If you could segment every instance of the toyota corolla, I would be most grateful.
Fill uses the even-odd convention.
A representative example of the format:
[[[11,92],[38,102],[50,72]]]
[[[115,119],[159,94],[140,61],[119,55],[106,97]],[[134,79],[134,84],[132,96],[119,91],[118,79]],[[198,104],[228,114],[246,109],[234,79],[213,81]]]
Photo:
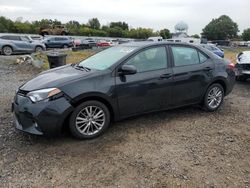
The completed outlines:
[[[233,88],[235,80],[234,65],[227,62],[223,59],[201,47],[189,44],[157,42],[139,42],[137,43],[129,43],[109,48],[96,54],[77,64],[68,65],[46,71],[40,74],[20,87],[17,92],[12,106],[16,128],[22,131],[38,135],[45,135],[50,136],[61,132],[64,126],[68,126],[73,136],[82,139],[87,139],[96,137],[103,133],[108,127],[111,121],[115,122],[125,118],[156,111],[166,110],[188,105],[199,104],[207,111],[215,111],[222,105],[224,97],[230,93]]]

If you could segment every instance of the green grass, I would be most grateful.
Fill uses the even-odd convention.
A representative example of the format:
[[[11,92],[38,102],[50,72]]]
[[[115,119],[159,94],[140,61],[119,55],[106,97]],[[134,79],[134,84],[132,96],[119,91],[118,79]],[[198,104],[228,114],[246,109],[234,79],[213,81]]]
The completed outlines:
[[[236,55],[241,52],[244,51],[250,50],[249,48],[225,48],[223,49],[224,51],[225,59],[231,60],[229,61],[233,63],[237,64],[236,63]]]
[[[94,54],[95,54],[95,52],[90,50],[86,50],[73,52],[74,51],[69,50],[62,52],[67,54],[66,61],[67,64],[77,63],[81,61]],[[42,69],[45,70],[49,69],[49,64],[47,56],[47,54],[43,52],[39,52],[34,54],[33,55],[34,60],[41,60],[45,63],[42,65]]]

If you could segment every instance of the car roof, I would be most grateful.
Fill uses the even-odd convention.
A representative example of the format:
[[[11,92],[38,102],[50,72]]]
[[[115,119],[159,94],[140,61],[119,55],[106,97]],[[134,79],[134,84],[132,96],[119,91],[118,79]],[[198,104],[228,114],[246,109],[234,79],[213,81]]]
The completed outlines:
[[[159,41],[153,42],[155,41],[141,41],[139,42],[130,42],[122,44],[120,44],[121,46],[136,47],[145,47],[149,46],[164,45],[178,45],[193,46],[198,46],[196,45],[187,43],[177,42],[179,43],[173,42],[166,42],[168,41],[164,42],[166,41],[162,42],[164,41],[157,42]]]

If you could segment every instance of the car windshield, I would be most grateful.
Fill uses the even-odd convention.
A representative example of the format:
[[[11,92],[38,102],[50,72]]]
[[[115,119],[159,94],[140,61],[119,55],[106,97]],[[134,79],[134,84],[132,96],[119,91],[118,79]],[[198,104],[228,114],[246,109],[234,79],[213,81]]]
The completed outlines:
[[[117,47],[112,47],[102,51],[86,59],[79,63],[79,66],[87,67],[87,68],[99,70],[103,70],[108,68],[114,64],[119,60],[128,54],[136,49],[136,47],[131,47],[119,46],[115,46]]]

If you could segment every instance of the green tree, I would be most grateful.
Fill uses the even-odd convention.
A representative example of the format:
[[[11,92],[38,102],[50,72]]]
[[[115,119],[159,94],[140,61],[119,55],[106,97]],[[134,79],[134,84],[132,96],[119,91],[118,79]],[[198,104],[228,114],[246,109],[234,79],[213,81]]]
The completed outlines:
[[[129,28],[128,24],[125,22],[111,22],[110,24],[110,28],[114,28],[118,27],[122,29],[123,30],[128,30]]]
[[[245,41],[249,41],[250,39],[250,28],[246,29],[245,29],[242,34],[242,39]]]
[[[221,40],[230,39],[236,37],[239,30],[238,31],[238,27],[237,23],[233,22],[231,18],[230,17],[226,15],[223,15],[216,19],[213,19],[203,30],[202,36],[207,38],[209,40]]]
[[[197,34],[192,35],[191,37],[199,39],[201,37]]]
[[[88,21],[88,26],[93,29],[100,29],[101,24],[100,23],[98,19],[97,18],[93,18]]]
[[[0,32],[3,33],[12,32],[16,32],[16,29],[14,24],[12,20],[11,22],[11,20],[6,18],[2,16],[0,18]]]
[[[122,28],[118,27],[112,27],[114,28],[109,28],[108,31],[108,35],[111,37],[124,37],[124,34]]]
[[[169,30],[167,29],[163,29],[161,30],[160,30],[159,34],[163,39],[167,39],[171,37],[171,34]]]

